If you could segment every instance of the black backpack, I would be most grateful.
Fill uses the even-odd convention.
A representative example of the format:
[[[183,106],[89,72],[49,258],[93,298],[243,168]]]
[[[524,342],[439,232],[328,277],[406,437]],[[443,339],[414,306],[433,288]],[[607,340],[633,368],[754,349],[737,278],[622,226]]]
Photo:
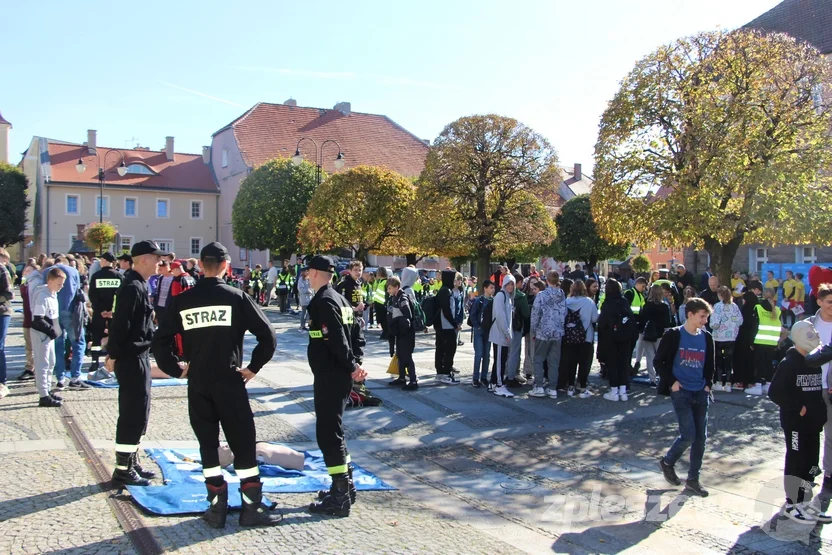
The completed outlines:
[[[565,319],[563,340],[565,344],[578,345],[586,342],[586,329],[581,319],[580,309],[574,310],[567,308],[567,314]]]
[[[483,300],[484,307],[481,312],[481,320],[480,325],[483,332],[487,334],[492,326],[494,321],[493,312],[493,307],[496,297],[489,301]]]
[[[421,303],[421,309],[423,313],[425,326],[428,327],[435,325],[436,317],[439,312],[437,298],[436,296],[428,296],[423,299]]]
[[[645,341],[653,342],[658,341],[661,337],[654,321],[650,319],[646,324],[643,333],[643,337]]]
[[[636,320],[631,311],[622,308],[615,317],[615,321],[612,332],[613,340],[617,343],[630,343],[637,340],[639,334]]]

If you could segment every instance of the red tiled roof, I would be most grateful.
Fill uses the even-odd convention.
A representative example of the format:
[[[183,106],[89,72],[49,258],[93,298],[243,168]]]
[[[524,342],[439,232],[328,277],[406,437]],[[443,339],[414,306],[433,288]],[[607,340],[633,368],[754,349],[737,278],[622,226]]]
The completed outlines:
[[[385,116],[352,112],[348,116],[337,110],[259,103],[242,116],[230,124],[245,163],[251,167],[256,167],[277,156],[293,157],[300,137],[309,137],[318,143],[319,148],[323,141],[330,139],[338,141],[346,160],[345,168],[361,165],[371,165],[385,167],[409,177],[418,176],[422,171],[429,147],[421,140]],[[323,170],[330,173],[336,171],[333,164],[338,152],[336,145],[328,144],[324,149]],[[303,140],[299,149],[308,161],[314,162],[315,156],[311,142]]]
[[[772,32],[782,32],[809,43],[819,50],[823,55],[832,52],[832,3],[828,0],[785,0],[776,6],[745,25],[744,28],[752,28]]]
[[[87,146],[49,142],[48,150],[51,167],[51,181],[65,183],[97,184],[97,169],[98,159],[103,164],[106,156],[106,183],[110,185],[139,188],[199,191],[214,193],[218,192],[210,167],[203,163],[201,155],[175,153],[175,161],[167,160],[165,152],[147,150],[96,148],[99,158],[88,154]],[[124,164],[141,163],[151,169],[156,175],[133,174],[129,173],[123,177],[119,176],[116,170],[121,163],[121,157],[117,154],[106,155],[110,150],[117,150],[124,154]],[[75,167],[80,157],[88,167],[83,174],[79,174]]]

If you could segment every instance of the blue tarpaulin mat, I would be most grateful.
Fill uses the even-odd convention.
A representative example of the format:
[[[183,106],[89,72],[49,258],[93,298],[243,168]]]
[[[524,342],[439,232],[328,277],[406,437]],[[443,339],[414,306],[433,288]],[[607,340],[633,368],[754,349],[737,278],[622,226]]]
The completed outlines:
[[[128,490],[136,503],[152,514],[167,515],[201,513],[208,509],[199,451],[195,449],[145,449],[146,453],[157,462],[162,472],[165,485],[144,487],[128,486]],[[313,493],[323,489],[329,489],[331,483],[320,451],[304,452],[304,471],[285,469],[276,465],[261,464],[259,468],[264,493]],[[355,487],[360,491],[383,491],[395,489],[370,472],[353,463]],[[229,508],[240,508],[239,480],[231,467],[222,470],[224,477],[229,486]]]
[[[165,378],[167,379],[152,379],[152,387],[173,386],[178,386],[187,385],[188,380],[186,379]],[[116,378],[98,381],[88,380],[84,380],[86,383],[94,387],[103,388],[118,388],[119,386]]]

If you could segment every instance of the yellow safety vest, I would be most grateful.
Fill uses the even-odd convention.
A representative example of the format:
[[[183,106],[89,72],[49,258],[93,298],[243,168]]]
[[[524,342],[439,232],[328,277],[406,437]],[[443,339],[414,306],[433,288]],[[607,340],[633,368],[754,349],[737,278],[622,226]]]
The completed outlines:
[[[754,339],[754,344],[761,345],[775,346],[779,343],[782,326],[780,320],[780,309],[775,307],[776,316],[772,316],[770,312],[758,304],[755,307],[759,321],[759,325],[757,333]]]
[[[639,314],[645,301],[643,295],[637,290],[634,287],[632,290],[634,294],[633,299],[631,303],[631,309],[634,315]]]
[[[373,294],[373,302],[377,304],[384,304],[386,299],[386,289],[387,279],[379,280],[374,281],[375,287]]]

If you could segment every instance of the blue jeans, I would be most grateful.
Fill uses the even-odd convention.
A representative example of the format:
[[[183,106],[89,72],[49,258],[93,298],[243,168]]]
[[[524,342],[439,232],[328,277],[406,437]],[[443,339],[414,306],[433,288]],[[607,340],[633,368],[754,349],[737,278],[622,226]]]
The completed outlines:
[[[475,327],[473,331],[474,360],[473,379],[475,381],[482,379],[487,379],[490,360],[490,346],[488,340],[488,335],[483,333],[483,328]]]
[[[55,376],[58,381],[63,380],[67,370],[65,366],[65,357],[66,343],[69,342],[72,353],[71,367],[69,371],[70,380],[75,380],[79,379],[85,350],[85,339],[83,327],[79,337],[75,337],[72,324],[72,313],[69,311],[60,311],[59,318],[62,334],[55,341]]]
[[[707,418],[710,396],[704,389],[700,391],[692,391],[681,389],[677,392],[671,392],[671,398],[678,421],[680,433],[664,457],[666,463],[673,466],[689,447],[691,447],[690,460],[690,465],[688,473],[688,480],[697,481],[699,477],[702,464],[707,436]]]
[[[8,315],[0,316],[0,384],[5,384],[7,379],[7,370],[5,354],[5,342],[11,318],[11,314]]]

